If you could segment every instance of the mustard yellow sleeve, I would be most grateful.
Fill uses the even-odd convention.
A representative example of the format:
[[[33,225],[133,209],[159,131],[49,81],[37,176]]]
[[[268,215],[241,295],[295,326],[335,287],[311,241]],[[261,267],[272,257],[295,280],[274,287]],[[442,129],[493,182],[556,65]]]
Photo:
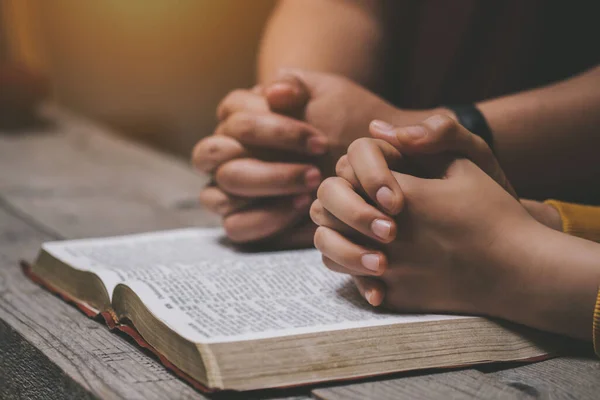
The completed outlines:
[[[600,287],[598,291],[597,299],[594,311],[593,328],[593,343],[595,352],[598,357],[600,357]]]
[[[555,200],[547,200],[544,202],[557,209],[561,218],[564,232],[571,235],[580,237],[591,241],[600,242],[600,207],[596,206],[591,206],[562,202]]]
[[[575,204],[546,199],[545,203],[551,205],[559,212],[562,222],[562,232],[600,243],[600,207]],[[594,350],[597,356],[600,357],[600,289],[599,287],[593,317],[593,340]]]

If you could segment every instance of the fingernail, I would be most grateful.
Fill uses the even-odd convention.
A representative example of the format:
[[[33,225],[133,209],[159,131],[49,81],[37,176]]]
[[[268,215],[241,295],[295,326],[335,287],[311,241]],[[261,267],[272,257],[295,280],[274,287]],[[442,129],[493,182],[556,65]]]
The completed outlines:
[[[379,268],[379,256],[376,254],[366,254],[361,257],[361,259],[362,265],[366,268],[372,271],[377,271]]]
[[[308,139],[307,143],[307,147],[309,152],[316,155],[320,155],[325,153],[327,149],[327,142],[325,138],[321,137],[312,137]]]
[[[373,120],[370,125],[372,129],[374,129],[382,133],[386,134],[390,133],[394,131],[394,126],[384,121],[380,120]]]
[[[373,305],[372,299],[374,292],[373,294],[373,290],[367,290],[365,293],[365,298],[369,304]]]
[[[307,207],[310,203],[312,199],[310,195],[305,194],[295,197],[293,200],[293,207],[296,209],[303,209]]]
[[[311,168],[307,171],[306,171],[304,176],[305,182],[306,187],[310,189],[316,189],[319,185],[321,182],[321,175],[320,171],[316,168]]]
[[[379,204],[388,211],[391,212],[394,210],[395,201],[394,200],[394,195],[392,191],[387,187],[383,185],[376,193],[376,198]]]
[[[298,90],[296,86],[291,84],[290,82],[280,81],[270,84],[267,90],[270,91],[285,91],[290,90],[294,94],[298,94]]]
[[[374,234],[380,238],[385,240],[389,239],[391,231],[392,224],[388,221],[380,219],[377,219],[373,221],[371,225],[371,229]]]
[[[420,126],[416,125],[418,126],[410,126],[402,128],[401,131],[402,134],[409,139],[414,140],[420,139],[424,137],[427,133],[426,129],[424,127]]]

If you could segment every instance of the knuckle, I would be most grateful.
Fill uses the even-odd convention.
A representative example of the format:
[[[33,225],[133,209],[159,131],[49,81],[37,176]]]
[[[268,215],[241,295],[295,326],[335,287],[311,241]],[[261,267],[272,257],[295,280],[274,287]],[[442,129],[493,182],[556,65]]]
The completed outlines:
[[[326,196],[333,191],[334,193],[335,191],[335,187],[341,182],[339,181],[343,178],[335,177],[327,177],[321,184],[318,189],[317,193],[317,197],[320,198],[324,196]]]
[[[348,149],[348,154],[359,152],[366,148],[366,147],[370,146],[371,142],[372,139],[364,137],[363,137],[353,141],[349,146]]]
[[[304,187],[304,171],[293,168],[272,168],[270,171],[270,177],[269,181],[273,184],[283,188],[286,187],[294,187],[299,186]]]
[[[303,125],[299,121],[291,120],[273,116],[266,116],[262,117],[266,119],[266,126],[270,127],[270,135],[273,141],[284,143],[289,146],[304,146],[309,133],[308,133]]]
[[[245,95],[247,91],[243,89],[238,88],[233,90],[228,93],[222,101],[220,105],[224,107],[226,107],[236,99]]]
[[[192,163],[195,167],[199,169],[203,169],[204,154],[203,154],[205,142],[206,138],[198,142],[194,147],[192,151],[191,159]]]
[[[227,118],[229,111],[228,109],[230,104],[232,100],[233,99],[241,94],[242,90],[240,89],[235,89],[227,94],[222,100],[219,104],[217,108],[217,116],[220,120],[221,119]]]
[[[355,225],[360,226],[364,226],[369,227],[372,222],[376,217],[370,208],[370,206],[366,206],[359,209],[355,210],[352,214],[353,221]]]
[[[381,173],[377,173],[377,171],[371,171],[364,173],[356,184],[352,185],[355,190],[362,188],[366,193],[374,199],[376,193],[381,187],[385,186],[389,188],[393,188],[393,183],[389,179],[389,172]]]
[[[231,208],[232,205],[230,200],[228,196],[224,194],[220,195],[222,196],[218,196],[215,200],[214,204],[214,208],[216,212],[223,215],[227,213]]]
[[[214,180],[218,186],[226,186],[233,182],[234,184],[237,177],[239,179],[240,173],[236,165],[235,160],[227,163],[218,168],[214,176]]]
[[[200,198],[207,199],[207,198],[211,198],[215,192],[220,192],[220,190],[216,187],[210,184],[208,184],[202,188],[200,192]]]
[[[303,123],[299,121],[281,117],[276,115],[265,114],[258,116],[260,128],[265,130],[263,137],[274,143],[278,143],[287,147],[294,149],[305,146],[310,133],[308,129]]]
[[[264,87],[260,84],[255,84],[250,90],[251,93],[256,94],[262,94],[263,88]]]
[[[348,182],[349,185],[356,190],[356,189],[360,189],[361,185],[356,176],[355,172],[348,159],[348,155],[344,155],[338,162],[336,165],[336,175],[341,178]]]
[[[453,137],[457,134],[459,126],[458,122],[447,115],[440,115],[435,115],[428,118],[422,123],[423,127],[433,133],[443,138]]]
[[[212,210],[212,197],[210,193],[210,189],[203,189],[200,193],[198,198],[200,203],[201,204],[206,207]]]
[[[347,175],[347,171],[350,166],[349,160],[347,155],[343,155],[338,161],[336,164],[335,169],[337,175],[339,176],[343,176]]]
[[[225,193],[219,189],[214,187],[209,187],[202,190],[199,196],[199,200],[201,204],[209,210],[220,215],[224,215],[229,212],[232,208],[232,199]]]
[[[227,122],[228,128],[226,131],[230,136],[238,137],[242,141],[252,141],[256,136],[256,116],[248,113],[240,112],[233,115]]]
[[[192,159],[193,159],[197,158],[200,154],[204,145],[204,143],[208,138],[209,137],[205,137],[197,142],[194,146],[192,150]]]
[[[221,121],[228,117],[228,111],[226,108],[225,104],[225,100],[222,100],[218,105],[216,111],[216,116],[218,121]]]
[[[294,127],[289,124],[282,121],[272,120],[274,121],[268,121],[270,122],[266,125],[271,127],[270,131],[270,135],[272,140],[278,142],[282,140],[287,140],[291,135],[294,131]]]
[[[213,136],[204,139],[198,142],[195,146],[192,153],[192,161],[195,167],[206,172],[209,172],[215,162],[218,160],[221,149],[218,143]]]
[[[348,155],[344,154],[338,161],[335,166],[335,174],[338,176],[348,180],[351,178],[354,178],[354,170],[352,169],[352,165],[350,165],[350,160],[348,159]]]
[[[245,95],[248,91],[245,89],[238,88],[233,90],[228,94],[228,97],[232,98],[239,97]]]
[[[370,173],[361,181],[365,181],[361,183],[365,186],[365,190],[367,190],[370,192],[374,190],[377,190],[383,186],[391,186],[387,179],[388,176],[386,175],[374,173]]]
[[[300,123],[294,121],[287,126],[288,130],[291,134],[290,138],[294,143],[295,146],[302,147],[306,145],[307,141],[311,135],[311,133],[307,127]],[[282,133],[287,135],[287,132]]]

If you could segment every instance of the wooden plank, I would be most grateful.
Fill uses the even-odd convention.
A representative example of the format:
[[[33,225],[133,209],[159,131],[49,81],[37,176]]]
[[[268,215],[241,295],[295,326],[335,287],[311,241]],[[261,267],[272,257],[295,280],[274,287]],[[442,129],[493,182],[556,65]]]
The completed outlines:
[[[57,239],[109,235],[188,226],[216,226],[219,220],[197,207],[196,195],[207,179],[199,177],[183,162],[108,134],[103,129],[53,107],[44,109],[45,116],[56,124],[50,131],[5,135],[0,134],[0,318],[5,321],[20,335],[86,390],[100,398],[154,399],[173,398],[200,399],[206,398],[163,368],[156,360],[122,337],[110,332],[104,325],[89,319],[77,310],[27,280],[18,269],[18,259],[34,259],[42,242]],[[251,397],[306,399],[307,390],[256,392]],[[44,365],[42,357],[37,369],[19,369],[16,360],[10,365],[20,371],[22,379],[35,379],[36,375],[46,375],[53,365]],[[9,341],[0,335],[2,342],[24,344],[23,340]]]
[[[198,176],[182,161],[109,134],[104,129],[54,108],[49,107],[44,110],[45,117],[56,123],[56,127],[47,131],[5,135],[0,135],[0,193],[5,200],[20,211],[33,217],[36,222],[52,229],[69,238],[121,234],[194,225],[218,226],[219,220],[199,207],[196,197],[208,178]]]
[[[105,130],[53,107],[44,109],[45,116],[56,123],[55,127],[45,131],[0,136],[0,317],[90,393],[102,398],[205,398],[168,373],[152,358],[148,357],[133,345],[26,280],[16,266],[18,258],[33,258],[44,240],[109,235],[188,226],[215,226],[219,221],[196,206],[196,196],[206,179],[197,176],[181,161],[106,134]],[[548,362],[487,374],[470,370],[398,378],[315,390],[314,394],[322,398],[479,398],[526,398],[550,395],[553,381],[564,385],[576,399],[598,390],[596,385],[567,385],[563,368],[571,368],[582,376],[597,379],[598,363],[592,361],[583,368],[576,360],[563,359],[556,367]],[[287,397],[306,399],[307,389],[276,391],[241,394],[235,398]]]
[[[100,398],[205,398],[190,387],[169,373],[159,364],[125,339],[111,333],[103,325],[88,319],[80,312],[26,280],[18,269],[18,258],[33,259],[43,241],[65,237],[70,238],[172,228],[197,224],[214,225],[217,221],[191,204],[204,181],[191,172],[183,163],[105,134],[102,129],[52,108],[45,110],[46,117],[57,123],[50,132],[28,132],[20,134],[0,135],[0,280],[0,317],[87,390]]]
[[[95,398],[75,382],[56,365],[51,362],[44,354],[33,346],[0,319],[0,337],[2,341],[0,348],[0,370],[2,374],[0,381],[0,393],[5,400],[14,399],[36,399],[40,398],[50,400],[79,399],[86,400]],[[41,375],[39,371],[45,371]]]
[[[531,394],[538,398],[549,399],[600,399],[600,362],[592,356],[572,356],[553,359],[542,362],[494,372],[486,374],[505,384],[514,387]]]
[[[503,384],[495,379],[475,370],[462,370],[449,372],[406,377],[354,384],[314,390],[311,392],[316,398],[324,400],[396,400],[443,399],[530,399],[535,398],[517,388]]]
[[[0,317],[62,370],[87,391],[100,398],[114,399],[127,398],[153,399],[170,398],[206,398],[169,373],[155,360],[142,352],[130,342],[112,333],[103,324],[89,319],[76,309],[27,280],[17,266],[20,257],[33,257],[43,241],[53,239],[0,207]],[[39,369],[21,368],[22,360],[13,360],[10,369],[19,371],[22,380],[45,379],[53,365],[45,365],[38,359]],[[11,344],[10,339],[0,335],[4,347]],[[2,372],[3,376],[10,374]]]

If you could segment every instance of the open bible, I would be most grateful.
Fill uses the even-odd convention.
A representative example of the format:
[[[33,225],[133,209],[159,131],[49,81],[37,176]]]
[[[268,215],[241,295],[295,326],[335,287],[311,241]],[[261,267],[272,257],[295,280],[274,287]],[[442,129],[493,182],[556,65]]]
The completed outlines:
[[[445,367],[495,361],[522,360],[542,357],[548,353],[545,336],[538,332],[510,324],[477,317],[441,315],[400,315],[373,308],[361,298],[348,277],[330,271],[323,266],[317,250],[301,250],[264,253],[243,253],[227,245],[220,229],[184,229],[116,237],[45,243],[34,264],[26,271],[31,278],[75,303],[89,315],[103,315],[110,327],[123,330],[157,354],[165,364],[200,389],[209,390],[231,389],[242,390],[299,385],[334,380],[348,379],[422,368]]]

